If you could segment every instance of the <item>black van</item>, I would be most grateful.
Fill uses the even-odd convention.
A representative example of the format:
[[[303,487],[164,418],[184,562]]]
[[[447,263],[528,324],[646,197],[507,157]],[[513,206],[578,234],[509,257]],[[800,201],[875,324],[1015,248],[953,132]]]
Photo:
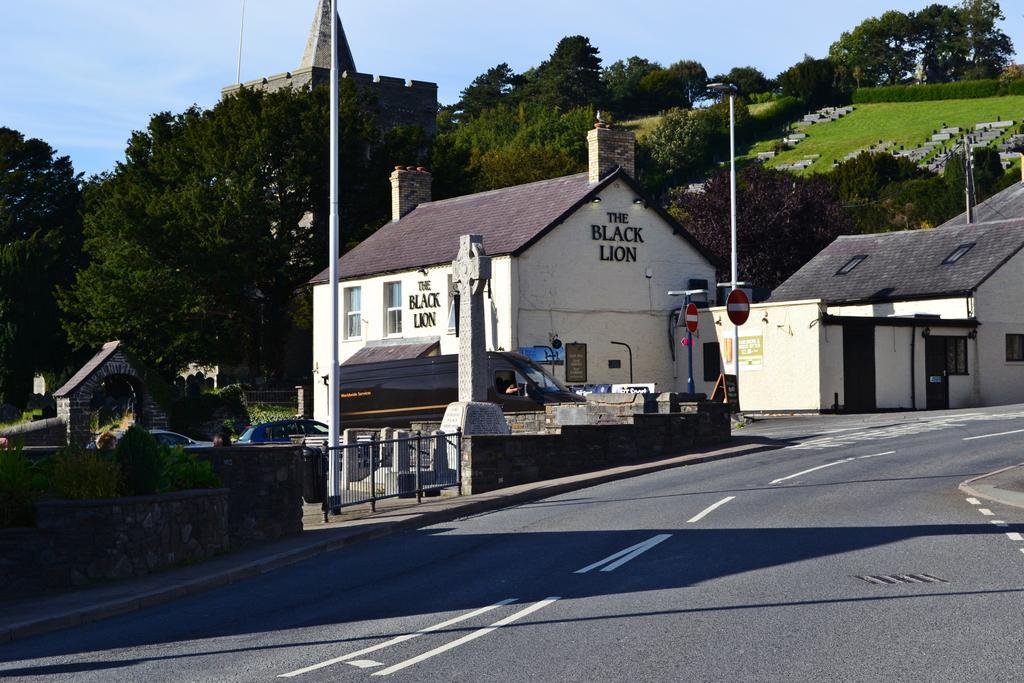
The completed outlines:
[[[454,354],[420,358],[341,366],[340,420],[345,427],[401,427],[419,421],[440,421],[448,405],[458,400],[458,356]],[[489,401],[499,404],[506,413],[544,410],[545,404],[586,401],[522,354],[505,352],[488,352]]]

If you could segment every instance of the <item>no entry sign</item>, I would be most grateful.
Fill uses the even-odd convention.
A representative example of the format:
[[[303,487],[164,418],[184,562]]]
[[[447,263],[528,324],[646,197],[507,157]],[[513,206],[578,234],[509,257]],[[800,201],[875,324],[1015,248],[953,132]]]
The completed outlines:
[[[694,303],[690,303],[686,306],[685,313],[685,323],[687,328],[690,333],[694,333],[697,331],[699,322],[699,312],[697,307]]]
[[[727,315],[734,325],[739,326],[745,323],[749,317],[750,303],[746,294],[741,289],[733,289],[730,293],[727,299]]]

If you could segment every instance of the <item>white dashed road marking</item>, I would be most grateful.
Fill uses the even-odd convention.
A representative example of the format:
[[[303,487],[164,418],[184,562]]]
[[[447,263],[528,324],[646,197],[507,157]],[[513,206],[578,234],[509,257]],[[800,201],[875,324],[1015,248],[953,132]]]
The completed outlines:
[[[560,599],[559,597],[549,597],[498,621],[491,625],[473,632],[439,647],[374,673],[373,676],[385,676],[411,666],[488,634],[500,628],[516,621],[551,604]]]
[[[606,565],[599,571],[606,572],[614,571],[614,570],[652,548],[670,537],[672,534],[659,534],[643,542],[636,544],[587,566],[573,572],[579,574],[587,573],[596,568]]]
[[[1010,525],[1009,524],[1002,520],[993,520],[991,523],[999,527],[1007,527]]]
[[[994,513],[990,510],[986,508],[979,508],[979,512],[983,515],[988,516],[994,516]]]
[[[981,504],[979,500],[977,498],[969,497],[970,498],[966,498],[966,500],[969,504],[974,505],[976,506]]]
[[[688,520],[688,523],[695,523],[699,521],[716,509],[734,499],[736,496],[729,496],[709,506],[699,513]]]
[[[1006,534],[1009,539],[1013,541],[1024,541],[1024,537],[1021,533],[1017,532],[1007,532]]]
[[[421,629],[412,633],[402,635],[370,647],[284,674],[277,676],[292,678],[313,671],[328,667],[334,664],[354,659],[363,655],[383,649],[418,637],[424,634],[443,629],[449,626],[498,608],[516,601],[516,598],[510,598],[488,606],[478,609],[432,626]]]

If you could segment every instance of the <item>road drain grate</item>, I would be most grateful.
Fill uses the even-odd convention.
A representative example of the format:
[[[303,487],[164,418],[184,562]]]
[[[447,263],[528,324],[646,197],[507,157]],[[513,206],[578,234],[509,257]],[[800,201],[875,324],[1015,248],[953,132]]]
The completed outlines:
[[[950,583],[946,580],[929,574],[894,574],[892,575],[858,575],[854,577],[874,585],[920,584],[923,583]]]

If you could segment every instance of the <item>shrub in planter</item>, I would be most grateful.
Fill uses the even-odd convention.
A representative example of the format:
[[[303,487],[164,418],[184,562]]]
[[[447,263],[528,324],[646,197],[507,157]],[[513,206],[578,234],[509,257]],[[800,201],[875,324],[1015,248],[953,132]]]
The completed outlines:
[[[115,450],[116,459],[122,469],[125,485],[125,492],[129,495],[149,495],[155,493],[160,485],[162,467],[158,444],[151,434],[139,426],[131,426],[121,438]]]
[[[21,445],[17,444],[13,446],[7,445],[0,449],[0,528],[23,526],[30,526],[33,521],[32,503],[42,486],[34,466],[24,455]]]
[[[62,450],[54,459],[52,467],[51,482],[53,493],[60,497],[72,500],[81,500],[116,497],[121,493],[123,478],[121,466],[109,451],[95,450],[87,450],[76,447],[69,447]]]
[[[182,447],[160,446],[160,457],[162,466],[160,490],[165,492],[182,490],[216,488],[221,484],[209,461],[200,460],[196,453],[186,453]]]

